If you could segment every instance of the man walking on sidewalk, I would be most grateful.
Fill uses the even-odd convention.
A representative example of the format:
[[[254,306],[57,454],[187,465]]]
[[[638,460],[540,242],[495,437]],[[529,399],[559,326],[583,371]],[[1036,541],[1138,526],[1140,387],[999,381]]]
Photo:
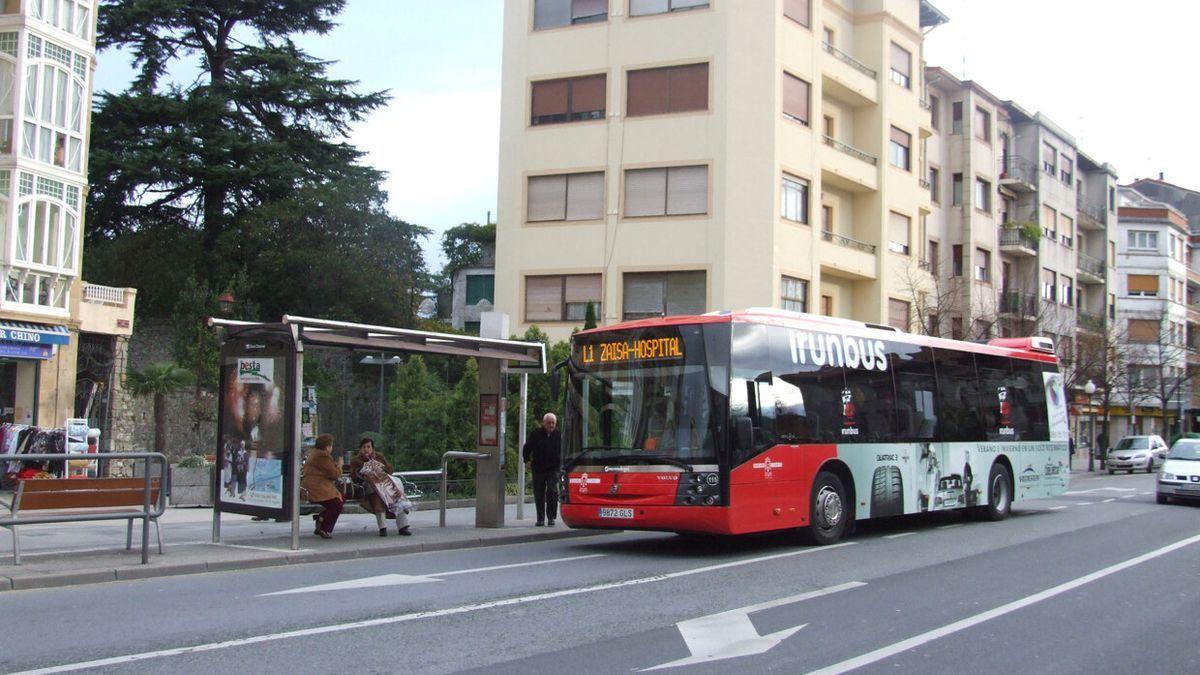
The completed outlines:
[[[543,418],[543,425],[530,433],[522,450],[523,460],[532,464],[533,488],[537,519],[536,526],[554,526],[557,513],[559,472],[561,465],[561,433],[556,429],[557,419],[553,413],[546,413]]]

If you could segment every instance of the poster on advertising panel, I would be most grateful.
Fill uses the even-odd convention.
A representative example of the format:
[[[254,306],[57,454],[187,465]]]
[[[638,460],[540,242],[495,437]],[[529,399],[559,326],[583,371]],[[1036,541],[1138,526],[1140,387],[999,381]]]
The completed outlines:
[[[1043,375],[1050,433],[1049,438],[1052,442],[1056,441],[1067,442],[1069,438],[1069,431],[1067,406],[1062,375],[1058,373],[1044,372]]]

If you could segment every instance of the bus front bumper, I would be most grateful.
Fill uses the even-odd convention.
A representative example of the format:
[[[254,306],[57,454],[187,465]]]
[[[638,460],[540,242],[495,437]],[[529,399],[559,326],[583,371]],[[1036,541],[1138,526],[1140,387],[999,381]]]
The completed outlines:
[[[617,506],[609,504],[587,504],[569,503],[561,505],[561,516],[564,523],[574,528],[636,530],[668,531],[719,534],[733,534],[728,508],[709,506]]]

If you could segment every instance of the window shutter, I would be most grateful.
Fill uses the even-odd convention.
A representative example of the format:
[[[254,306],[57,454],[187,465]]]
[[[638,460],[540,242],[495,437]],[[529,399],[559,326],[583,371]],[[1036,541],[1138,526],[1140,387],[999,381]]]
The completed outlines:
[[[910,219],[904,215],[893,212],[889,212],[889,242],[901,245],[906,250],[908,250],[910,242],[909,234],[910,230]]]
[[[668,11],[668,0],[630,0],[630,16],[638,16],[664,13]]]
[[[702,63],[675,67],[667,69],[669,76],[669,90],[668,111],[676,112],[708,109],[708,79],[709,69],[707,63]]]
[[[784,15],[792,19],[805,26],[810,26],[810,0],[784,0]]]
[[[667,169],[667,215],[705,214],[708,210],[708,166],[690,166],[688,167],[672,167]]]
[[[606,108],[606,75],[601,75],[578,78],[571,81],[571,113],[580,113],[596,111],[604,112]]]
[[[911,77],[911,55],[909,51],[900,46],[895,43],[891,43],[891,68],[896,71],[907,77]]]
[[[571,0],[535,0],[534,17],[534,29],[536,30],[571,25]]]
[[[568,111],[568,80],[562,79],[532,83],[532,118],[537,118],[558,115],[565,115]]]
[[[606,16],[608,9],[608,0],[572,0],[572,19],[578,19],[592,17]]]
[[[625,194],[625,216],[630,217],[664,215],[666,206],[666,169],[642,169],[626,171]]]
[[[1127,275],[1128,291],[1131,293],[1135,292],[1150,293],[1157,293],[1159,289],[1159,278],[1155,275],[1137,275],[1132,274]]]
[[[1157,342],[1159,338],[1159,322],[1154,320],[1131,319],[1129,322],[1129,340],[1135,342]]]
[[[706,297],[705,272],[680,272],[666,274],[666,316],[697,314],[704,314]]]
[[[671,7],[673,10],[677,10],[690,8],[707,7],[709,4],[709,0],[672,0]]]
[[[526,280],[525,316],[527,321],[547,320],[554,321],[561,320],[562,316],[561,304],[562,288],[562,276],[528,276]]]
[[[601,295],[601,275],[597,274],[575,275],[566,277],[565,298],[567,303],[585,303],[589,302],[598,303]]]
[[[602,218],[604,213],[604,172],[592,172],[590,173],[572,174],[567,177],[568,183],[566,200],[566,220],[592,220]]]
[[[663,311],[665,286],[663,276],[654,274],[628,274],[624,276],[623,293],[623,318],[642,318],[661,315]]]
[[[806,81],[785,72],[783,78],[783,113],[808,125],[810,112],[809,106],[810,94],[810,85]]]
[[[554,175],[552,176],[535,176],[529,178],[528,187],[528,195],[527,218],[528,222],[564,220],[566,216],[566,175]]]
[[[627,116],[634,116],[658,114],[667,112],[669,81],[667,69],[659,68],[643,70],[629,71],[627,78]]]
[[[909,330],[910,310],[909,302],[889,298],[888,303],[888,325],[906,332]]]
[[[910,148],[911,140],[911,135],[908,133],[895,127],[890,127],[890,140],[906,148]]]

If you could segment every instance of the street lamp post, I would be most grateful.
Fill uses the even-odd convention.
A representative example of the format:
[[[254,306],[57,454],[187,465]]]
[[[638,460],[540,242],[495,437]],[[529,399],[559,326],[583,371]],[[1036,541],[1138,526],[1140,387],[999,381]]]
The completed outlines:
[[[1095,429],[1095,411],[1093,405],[1093,396],[1097,388],[1093,381],[1089,379],[1084,385],[1083,390],[1088,396],[1089,420],[1089,437],[1088,450],[1089,454],[1088,463],[1088,472],[1094,471],[1094,467],[1095,451],[1094,447],[1096,438]]]

